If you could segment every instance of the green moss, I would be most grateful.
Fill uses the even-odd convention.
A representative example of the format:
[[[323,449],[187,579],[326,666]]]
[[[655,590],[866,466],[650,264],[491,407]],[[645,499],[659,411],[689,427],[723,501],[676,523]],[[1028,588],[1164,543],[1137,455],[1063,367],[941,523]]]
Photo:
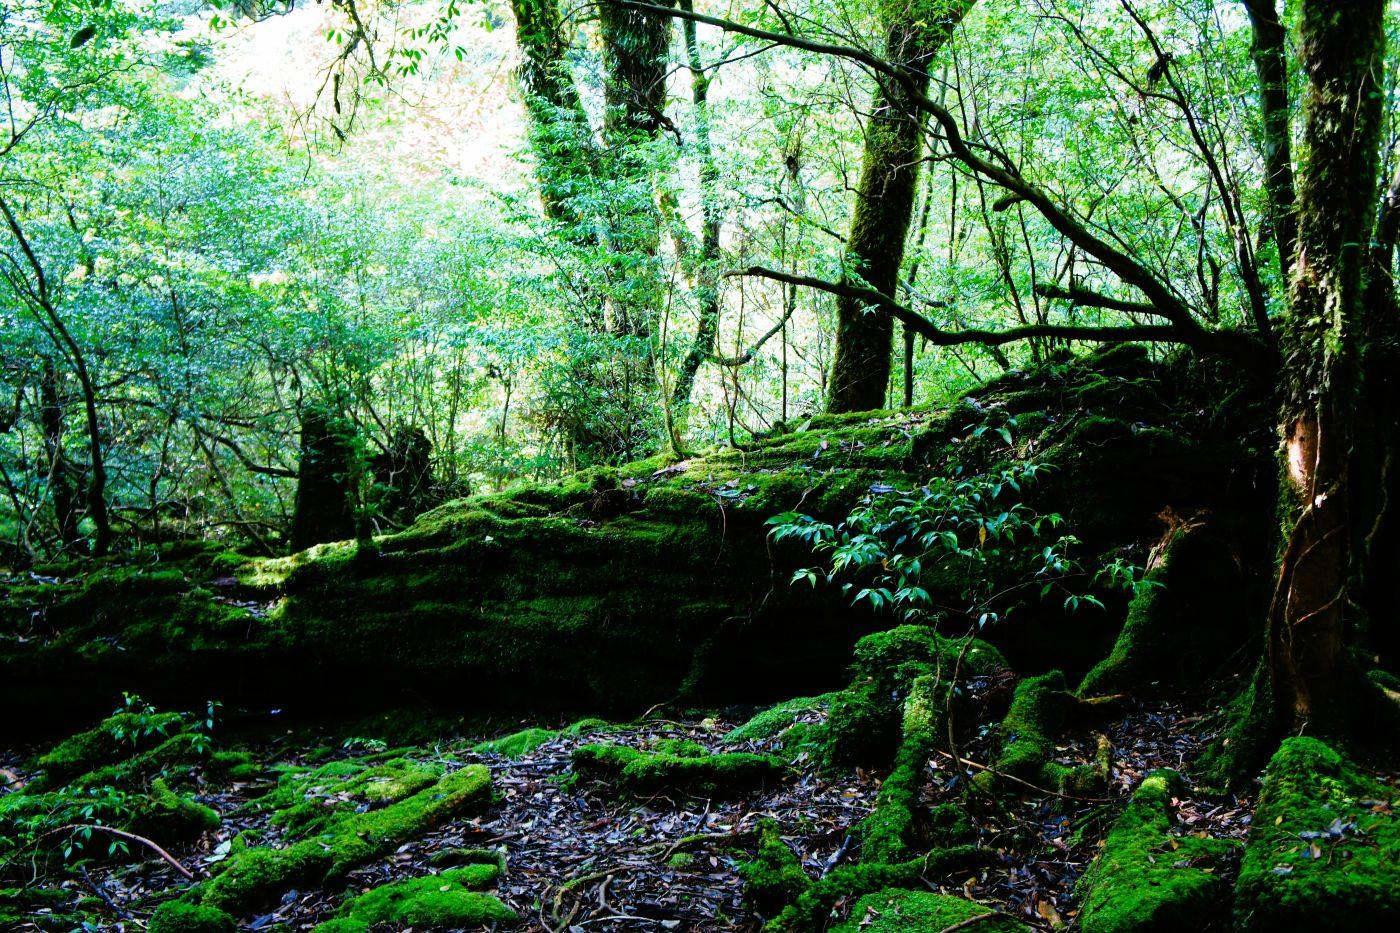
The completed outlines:
[[[1314,739],[1304,737],[1287,739],[1268,763],[1237,886],[1235,913],[1237,928],[1248,931],[1343,930],[1351,931],[1393,929],[1400,925],[1400,821],[1395,816],[1396,789],[1369,778],[1333,749]]]
[[[101,766],[111,764],[163,743],[173,733],[182,730],[182,720],[178,713],[120,712],[108,718],[94,728],[71,736],[37,759],[36,765],[45,771],[49,783],[61,784]]]
[[[495,865],[478,864],[377,887],[357,897],[346,905],[344,919],[373,927],[379,924],[396,924],[426,929],[473,928],[494,923],[515,923],[519,918],[496,897],[480,892],[495,882],[500,873]],[[324,932],[326,924],[316,929]]]
[[[1086,793],[1095,790],[1105,777],[1092,765],[1070,767],[1053,761],[1056,751],[1056,738],[1063,729],[1077,701],[1067,689],[1062,671],[1052,671],[1043,675],[1024,679],[1018,684],[1010,707],[1000,727],[1001,748],[993,770],[1045,788],[1070,793]],[[1012,782],[1005,781],[992,772],[984,772],[976,779],[980,786],[995,791],[1018,792],[1025,789]]]
[[[778,703],[756,714],[745,723],[726,734],[723,740],[726,744],[732,744],[769,739],[777,736],[793,725],[800,716],[823,708],[833,700],[835,693],[830,693],[812,697],[801,697]]]
[[[195,839],[204,832],[217,830],[221,824],[220,816],[215,810],[171,790],[161,778],[153,782],[149,796],[133,818],[130,827],[139,833],[168,841]]]
[[[211,907],[179,901],[170,901],[158,907],[147,925],[147,933],[234,933],[236,926],[234,918],[224,911]]]
[[[919,858],[899,863],[865,863],[838,867],[816,882],[768,924],[767,930],[785,933],[804,933],[811,930],[825,929],[837,905],[886,888],[923,887],[925,877],[946,884],[946,876],[954,872],[986,866],[996,861],[996,853],[969,846],[958,846],[932,851]]]
[[[234,912],[273,900],[288,888],[331,881],[345,875],[350,869],[387,853],[452,818],[485,804],[492,797],[489,773],[485,766],[473,765],[445,775],[432,786],[385,808],[362,813],[339,811],[320,834],[282,849],[251,848],[223,863],[225,870],[202,888],[202,903]]]
[[[538,728],[528,728],[497,739],[483,742],[473,747],[473,751],[479,754],[495,755],[508,759],[520,758],[558,737],[559,732]]]
[[[992,913],[991,909],[963,898],[924,891],[901,889],[889,889],[866,895],[857,901],[848,920],[832,928],[833,933],[911,933],[915,931],[941,931],[954,925]],[[975,930],[996,933],[1012,933],[1031,929],[1009,917],[999,916],[977,923]]]
[[[828,719],[824,762],[831,767],[884,765],[900,744],[903,702],[916,678],[924,676],[951,680],[956,669],[961,679],[987,675],[1006,668],[1006,661],[994,647],[982,641],[945,638],[927,627],[906,625],[864,637],[856,644],[852,684],[833,698]]]
[[[277,788],[257,802],[260,809],[273,811],[272,823],[294,833],[317,831],[338,819],[343,811],[401,800],[434,784],[442,774],[441,766],[423,764],[403,758],[392,758],[376,763],[368,759],[338,759],[309,771],[295,771],[282,775]]]
[[[900,862],[910,858],[919,839],[920,794],[925,782],[925,767],[936,746],[940,726],[945,722],[943,702],[947,691],[939,691],[933,675],[924,675],[915,679],[905,700],[902,726],[903,736],[890,773],[881,786],[873,812],[859,824],[857,832],[862,841],[862,860],[868,862]]]
[[[335,918],[317,925],[314,929],[314,933],[370,933],[371,929],[369,925],[361,920],[346,918]]]
[[[575,749],[572,756],[574,770],[582,776],[608,783],[627,793],[640,796],[671,792],[704,797],[723,796],[751,789],[778,778],[785,769],[785,763],[778,757],[745,753],[727,753],[712,755],[676,754],[663,751],[651,753],[620,745],[590,744]]]
[[[1112,827],[1100,853],[1075,887],[1080,904],[1080,924],[1085,933],[1121,933],[1224,928],[1228,914],[1230,887],[1222,873],[1236,846],[1226,841],[1172,833],[1172,796],[1179,791],[1180,778],[1172,772],[1157,770],[1144,779],[1125,810]]]
[[[782,838],[777,824],[771,820],[763,820],[758,827],[759,840],[755,859],[739,863],[737,870],[745,885],[745,899],[762,915],[771,916],[790,904],[813,883],[803,870],[800,861]]]

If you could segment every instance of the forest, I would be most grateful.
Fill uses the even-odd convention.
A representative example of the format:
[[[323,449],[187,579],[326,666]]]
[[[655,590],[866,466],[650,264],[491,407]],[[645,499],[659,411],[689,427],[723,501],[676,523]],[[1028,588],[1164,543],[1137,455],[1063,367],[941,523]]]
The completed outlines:
[[[1400,1],[1315,0],[0,0],[0,930],[396,933],[426,930],[1191,933],[1400,930]]]

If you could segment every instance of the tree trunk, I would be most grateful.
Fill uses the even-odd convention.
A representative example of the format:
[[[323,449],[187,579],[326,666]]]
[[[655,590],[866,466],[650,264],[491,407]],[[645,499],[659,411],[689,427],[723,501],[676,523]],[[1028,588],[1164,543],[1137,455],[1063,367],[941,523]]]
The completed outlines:
[[[1287,539],[1269,619],[1267,655],[1275,717],[1283,727],[1333,723],[1345,713],[1355,675],[1347,660],[1344,623],[1354,546],[1349,479],[1358,398],[1360,350],[1366,323],[1364,284],[1377,182],[1384,55],[1383,0],[1308,0],[1301,5],[1300,38],[1302,64],[1307,77],[1302,154],[1297,197],[1298,237],[1283,344],[1281,432],[1284,444],[1283,494],[1288,498]]]
[[[714,354],[720,314],[719,294],[720,208],[718,201],[718,171],[714,161],[710,135],[708,100],[709,78],[704,71],[694,20],[682,20],[681,24],[692,84],[692,100],[695,110],[695,153],[700,166],[702,233],[696,260],[695,287],[698,316],[695,334],[678,373],[671,401],[673,424],[673,444],[681,439],[675,435],[683,431],[696,376],[702,363]],[[688,12],[694,9],[691,0],[679,0],[679,7]]]
[[[845,258],[846,267],[871,287],[887,295],[894,295],[914,207],[923,141],[923,117],[909,102],[909,89],[882,78],[878,88],[866,132],[860,177]],[[883,407],[891,370],[893,319],[887,314],[870,312],[865,302],[849,297],[837,298],[837,335],[827,407],[833,414]],[[909,3],[883,5],[887,59],[908,69],[914,88],[922,94],[929,84],[928,64],[976,0],[915,0]]]
[[[348,420],[319,406],[309,406],[302,415],[300,461],[290,543],[295,552],[319,543],[353,539],[357,531],[357,483],[361,473],[360,461],[361,455],[354,427]]]
[[[1244,4],[1251,21],[1253,44],[1251,50],[1259,85],[1262,122],[1265,186],[1268,196],[1270,219],[1278,251],[1280,270],[1286,281],[1291,274],[1297,232],[1295,183],[1293,175],[1288,77],[1286,61],[1286,31],[1279,18],[1275,0],[1245,0]]]
[[[58,532],[63,552],[75,553],[83,542],[79,526],[81,515],[81,492],[74,480],[72,467],[67,459],[64,447],[64,413],[59,394],[57,369],[51,359],[44,358],[40,383],[40,400],[39,419],[48,461],[48,484]]]

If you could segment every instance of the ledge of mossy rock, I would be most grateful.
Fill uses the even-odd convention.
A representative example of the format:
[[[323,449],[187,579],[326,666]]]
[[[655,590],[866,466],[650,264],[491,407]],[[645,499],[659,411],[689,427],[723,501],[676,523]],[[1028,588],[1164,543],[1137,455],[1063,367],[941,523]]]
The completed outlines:
[[[236,925],[234,918],[224,911],[212,907],[180,901],[172,901],[158,907],[147,925],[147,933],[235,933]]]
[[[524,729],[503,737],[479,743],[472,748],[475,753],[486,755],[493,755],[508,759],[518,759],[560,736],[558,731],[533,727]]]
[[[322,833],[280,849],[261,847],[247,849],[220,864],[223,871],[201,888],[201,903],[235,913],[274,901],[286,890],[302,885],[325,883],[342,877],[354,867],[391,852],[401,844],[445,823],[449,819],[481,808],[491,800],[492,790],[488,769],[476,764],[444,775],[434,785],[382,809],[360,813],[339,811]]]
[[[303,834],[320,830],[341,817],[343,811],[358,808],[367,809],[400,800],[436,784],[442,775],[442,767],[395,757],[385,760],[351,759],[335,760],[309,770],[295,770],[281,775],[276,788],[255,802],[259,810],[272,811],[271,823],[291,833]]]
[[[1238,846],[1228,841],[1172,834],[1172,797],[1181,780],[1173,771],[1155,771],[1144,780],[1106,837],[1101,851],[1075,887],[1080,903],[1080,924],[1085,933],[1168,933],[1182,929],[1211,930],[1227,928],[1231,888],[1221,874]]]
[[[1269,763],[1251,827],[1236,894],[1235,915],[1237,928],[1246,931],[1355,931],[1400,929],[1400,824],[1394,808],[1400,792],[1361,773],[1343,756],[1319,740],[1299,736],[1285,741]]]
[[[179,713],[155,713],[119,712],[109,717],[93,728],[70,736],[36,759],[35,765],[45,772],[45,784],[61,784],[104,765],[113,764],[164,743],[173,734],[184,730],[182,718]]]
[[[518,916],[497,898],[482,892],[493,885],[501,873],[495,864],[475,864],[377,887],[351,900],[343,909],[344,916],[316,927],[316,933],[345,933],[352,930],[371,929],[380,924],[392,924],[426,930],[471,929],[498,924],[506,925],[518,922]]]
[[[834,593],[774,584],[811,558],[794,547],[769,548],[764,521],[794,507],[825,517],[842,516],[877,483],[912,488],[932,470],[981,469],[1013,456],[1055,463],[1035,492],[1037,508],[1068,511],[1076,533],[1095,552],[1151,534],[1162,506],[1219,505],[1247,481],[1240,427],[1166,367],[1138,358],[1100,354],[1079,362],[1061,362],[976,390],[950,410],[882,413],[815,421],[811,430],[756,439],[746,450],[721,450],[670,465],[654,459],[443,505],[404,530],[366,544],[331,543],[276,560],[246,561],[235,573],[221,560],[164,557],[161,563],[105,564],[87,577],[42,586],[18,581],[0,591],[0,704],[53,710],[107,701],[122,689],[198,702],[208,697],[282,707],[343,704],[349,683],[367,704],[391,702],[408,690],[431,699],[503,708],[526,701],[534,710],[585,703],[603,710],[633,711],[679,696],[693,702],[767,701],[837,684],[852,643],[872,623]],[[1077,618],[1064,650],[1093,650],[1083,667],[1103,656],[1114,633],[1105,627],[1101,648]],[[1019,420],[1014,450],[991,431],[972,437],[976,424],[1004,424],[1013,411]],[[1108,420],[1092,408],[1123,404]],[[1156,474],[1184,471],[1175,486]],[[1144,402],[1129,381],[1150,389]]]
[[[938,931],[985,916],[989,918],[975,923],[975,930],[993,933],[1015,933],[1032,929],[1008,916],[987,916],[995,913],[992,909],[964,898],[910,889],[888,889],[863,896],[855,903],[848,920],[832,928],[832,933],[913,933],[917,931]]]
[[[779,757],[739,752],[708,755],[701,746],[687,747],[673,746],[664,751],[648,752],[622,745],[590,744],[577,747],[572,754],[573,768],[580,776],[607,784],[621,792],[637,796],[646,796],[670,792],[699,797],[722,797],[747,791],[778,779],[787,767]]]

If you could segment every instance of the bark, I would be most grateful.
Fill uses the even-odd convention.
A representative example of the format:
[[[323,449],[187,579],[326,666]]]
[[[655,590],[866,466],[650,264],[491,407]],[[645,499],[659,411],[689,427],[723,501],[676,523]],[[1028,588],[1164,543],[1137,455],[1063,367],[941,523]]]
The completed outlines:
[[[1364,290],[1372,212],[1377,185],[1384,51],[1383,0],[1357,0],[1343,4],[1309,0],[1300,9],[1301,60],[1307,79],[1302,155],[1297,191],[1298,241],[1283,338],[1281,431],[1284,443],[1284,491],[1291,498],[1287,537],[1270,614],[1266,657],[1276,721],[1286,727],[1333,723],[1344,713],[1354,675],[1347,661],[1344,627],[1355,532],[1352,526],[1349,479],[1359,368],[1359,348],[1366,321]]]
[[[1286,31],[1279,18],[1275,0],[1245,0],[1245,6],[1251,22],[1253,41],[1251,53],[1259,83],[1266,192],[1268,196],[1270,218],[1278,251],[1280,270],[1285,280],[1290,276],[1297,233],[1295,184],[1293,170],[1286,47]]]
[[[924,96],[929,82],[928,65],[976,0],[921,0],[911,3],[889,2],[881,6],[886,36],[885,58],[909,74],[906,83],[880,79],[866,132],[861,173],[846,251],[845,266],[876,291],[894,296],[914,208],[923,140],[923,117],[913,99]],[[887,314],[870,313],[866,302],[842,297],[837,301],[837,336],[827,408],[836,413],[882,408],[890,377],[893,322]]]
[[[60,542],[65,552],[77,551],[82,538],[79,526],[82,505],[80,489],[74,480],[73,469],[66,456],[64,445],[64,412],[58,389],[58,374],[52,360],[44,359],[40,383],[40,402],[39,419],[48,461],[48,484]]]
[[[654,195],[651,144],[667,121],[664,114],[670,21],[665,17],[604,2],[598,8],[604,55],[604,137],[607,147],[606,163],[613,188],[609,198],[612,207],[607,234],[610,271],[609,330],[616,335],[650,341],[662,296],[661,277],[655,263],[660,241],[661,217]],[[638,374],[642,383],[650,383],[655,376],[649,362]]]
[[[300,463],[290,543],[293,551],[299,551],[319,543],[356,538],[357,493],[356,485],[360,475],[360,452],[353,426],[345,419],[318,406],[309,406],[302,415]]]
[[[597,154],[587,116],[566,58],[570,45],[563,33],[557,0],[512,0],[517,40],[522,59],[518,74],[522,85],[529,122],[530,143],[535,156],[541,199],[547,217],[563,230],[567,239],[579,245],[597,242],[594,227],[572,201]]]
[[[718,200],[718,171],[714,161],[710,133],[708,98],[709,77],[705,73],[693,20],[681,20],[688,67],[691,73],[692,95],[696,124],[694,145],[700,173],[702,229],[696,264],[695,292],[698,315],[695,334],[678,374],[671,401],[672,412],[677,426],[684,426],[697,373],[702,363],[714,354],[720,314],[719,291],[719,270],[721,221]],[[680,8],[689,12],[693,9],[691,0],[679,0]]]

